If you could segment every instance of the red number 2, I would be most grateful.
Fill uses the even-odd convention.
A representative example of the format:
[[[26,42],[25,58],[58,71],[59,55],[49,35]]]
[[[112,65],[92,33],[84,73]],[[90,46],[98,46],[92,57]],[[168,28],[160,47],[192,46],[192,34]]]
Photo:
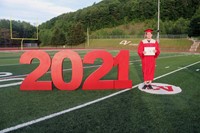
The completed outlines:
[[[51,63],[51,61],[50,57],[46,52],[42,51],[29,51],[27,52],[26,52],[21,56],[20,61],[21,64],[31,64],[34,58],[39,59],[40,63],[38,67],[31,73],[28,75],[22,83],[20,87],[21,90],[52,90],[52,82],[50,81],[36,81],[47,72],[50,67]]]
[[[88,53],[84,58],[83,63],[92,64],[94,64],[94,60],[97,58],[101,58],[103,61],[103,62],[102,66],[90,75],[85,81],[83,85],[83,90],[110,89],[116,89],[131,88],[132,86],[132,81],[130,80],[128,80],[129,60],[129,52],[126,50],[122,50],[113,60],[113,58],[111,54],[105,51],[93,51]],[[99,80],[108,73],[113,67],[114,66],[118,66],[118,80]]]
[[[77,53],[70,50],[64,50],[66,51],[61,51],[55,54],[54,58],[52,60],[51,73],[53,82],[56,87],[61,90],[73,90],[77,89],[80,85],[82,81],[83,73],[83,68],[82,61],[80,57]],[[69,58],[72,64],[72,77],[70,82],[69,83],[65,83],[63,80],[63,62],[65,58]]]
[[[94,64],[95,59],[100,58],[103,60],[103,63],[101,67],[100,67],[88,77],[85,81],[83,85],[83,90],[87,90],[104,89],[113,89],[114,87],[114,80],[99,80],[104,76],[112,69],[113,65],[113,58],[111,54],[105,51],[93,51],[86,54],[84,58],[83,63],[92,64]]]

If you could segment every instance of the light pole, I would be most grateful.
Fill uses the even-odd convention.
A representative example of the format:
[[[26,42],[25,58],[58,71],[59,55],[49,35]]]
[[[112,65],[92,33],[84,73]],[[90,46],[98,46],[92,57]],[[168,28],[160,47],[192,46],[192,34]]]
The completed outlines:
[[[158,20],[157,24],[158,22],[157,27],[157,38],[158,44],[160,40],[159,39],[160,26],[159,21],[160,23],[160,0],[158,0]]]
[[[90,42],[89,33],[89,27],[87,27],[87,44],[89,47],[90,43],[89,40]]]

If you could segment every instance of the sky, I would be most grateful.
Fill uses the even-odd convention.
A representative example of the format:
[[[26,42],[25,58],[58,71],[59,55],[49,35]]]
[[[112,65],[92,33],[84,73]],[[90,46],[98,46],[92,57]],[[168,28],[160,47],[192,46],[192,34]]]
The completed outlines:
[[[103,0],[0,0],[0,19],[8,19],[24,21],[31,23],[33,25],[37,25],[47,21],[54,17],[55,17],[64,13],[71,12],[73,12],[79,9],[81,9],[92,5],[101,1]]]

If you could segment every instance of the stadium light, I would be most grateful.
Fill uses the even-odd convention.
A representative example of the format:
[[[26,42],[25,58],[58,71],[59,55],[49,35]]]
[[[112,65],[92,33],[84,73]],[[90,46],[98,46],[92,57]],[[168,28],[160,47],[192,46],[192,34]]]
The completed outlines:
[[[90,43],[89,40],[90,42],[89,38],[90,40],[89,35],[89,27],[87,27],[87,44],[89,47]]]
[[[158,0],[158,20],[157,24],[158,22],[157,27],[157,38],[158,44],[160,42],[159,39],[159,34],[160,30],[159,32],[160,28],[160,23],[159,25],[160,19],[160,0]]]

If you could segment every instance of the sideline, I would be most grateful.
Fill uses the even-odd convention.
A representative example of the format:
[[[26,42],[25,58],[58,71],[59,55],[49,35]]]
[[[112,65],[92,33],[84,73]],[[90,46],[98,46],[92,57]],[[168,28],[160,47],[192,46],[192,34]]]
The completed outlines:
[[[4,133],[12,131],[28,126],[32,125],[36,123],[50,119],[54,117],[59,116],[66,113],[79,109],[83,108],[90,105],[94,104],[112,97],[125,92],[137,87],[140,84],[138,84],[136,85],[131,88],[125,89],[109,95],[86,103],[70,108],[56,113],[51,114],[47,116],[42,117],[28,122],[24,123],[11,127],[1,130],[0,133]],[[198,61],[196,62],[181,68],[175,70],[170,72],[157,77],[154,79],[156,80],[169,75],[179,71],[185,69],[189,67],[197,64],[200,63],[200,61]]]

